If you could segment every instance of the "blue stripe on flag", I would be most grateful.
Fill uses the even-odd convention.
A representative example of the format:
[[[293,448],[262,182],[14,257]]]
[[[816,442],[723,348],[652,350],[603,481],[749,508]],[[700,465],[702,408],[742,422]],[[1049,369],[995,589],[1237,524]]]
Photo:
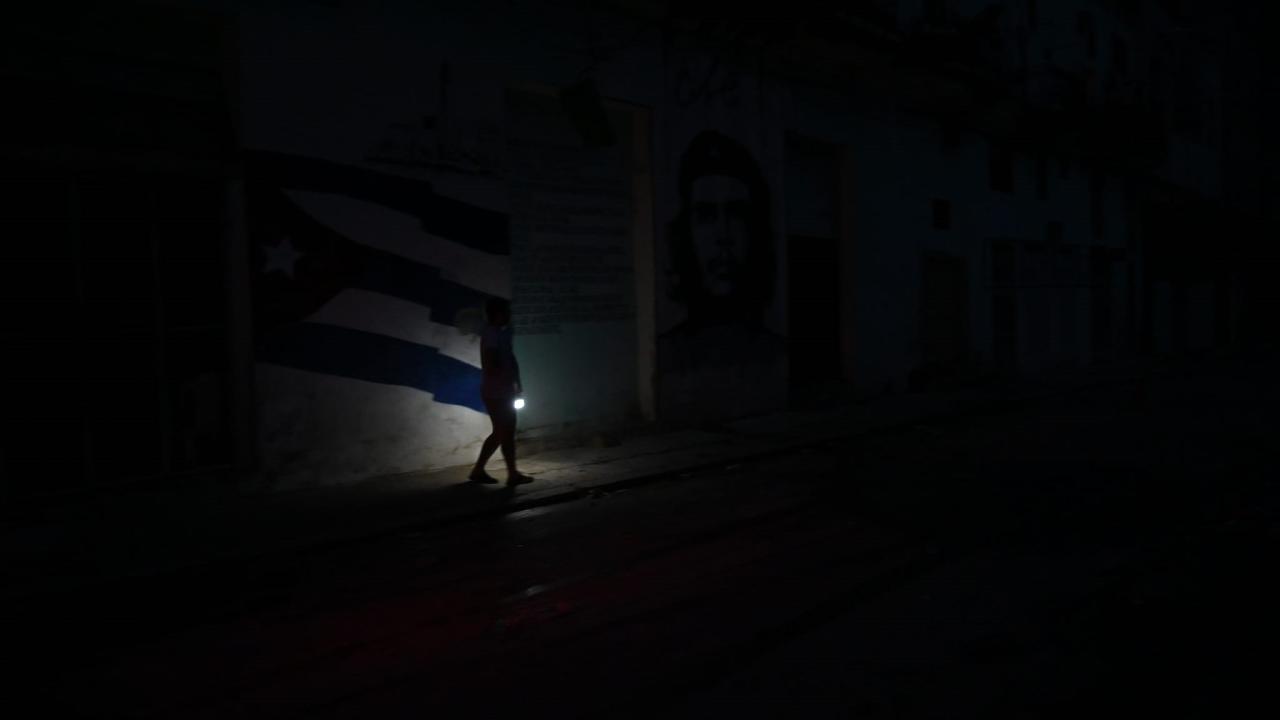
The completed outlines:
[[[481,369],[444,355],[433,348],[386,336],[334,326],[302,322],[281,326],[260,341],[258,360],[304,370],[378,383],[409,387],[432,393],[437,402],[462,406],[481,412],[485,411],[480,395]]]
[[[408,260],[387,252],[362,246],[364,269],[351,282],[352,287],[388,295],[429,307],[433,321],[441,324],[456,325],[458,312],[470,308],[482,309],[488,294],[441,278],[441,271],[437,268]]]

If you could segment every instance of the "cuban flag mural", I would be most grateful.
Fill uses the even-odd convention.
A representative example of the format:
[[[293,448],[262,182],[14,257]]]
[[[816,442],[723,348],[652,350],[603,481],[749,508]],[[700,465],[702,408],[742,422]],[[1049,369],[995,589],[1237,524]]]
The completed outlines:
[[[488,429],[479,394],[480,376],[477,334],[486,296],[509,296],[510,252],[507,214],[440,194],[430,182],[312,158],[256,151],[246,158],[246,190],[250,229],[261,442],[266,467],[274,474],[311,474],[314,482],[407,471],[468,461],[471,447]]]

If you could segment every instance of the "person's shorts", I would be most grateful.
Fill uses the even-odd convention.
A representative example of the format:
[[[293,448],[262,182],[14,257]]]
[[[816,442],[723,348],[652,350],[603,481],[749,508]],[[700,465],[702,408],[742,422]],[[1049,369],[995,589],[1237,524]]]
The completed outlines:
[[[514,407],[514,397],[482,397],[487,411],[491,418],[496,424],[502,422],[510,424],[514,424],[516,419],[516,411]]]

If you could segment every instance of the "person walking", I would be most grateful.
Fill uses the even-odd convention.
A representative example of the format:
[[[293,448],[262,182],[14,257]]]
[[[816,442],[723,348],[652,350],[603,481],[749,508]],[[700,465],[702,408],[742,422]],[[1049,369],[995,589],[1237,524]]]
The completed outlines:
[[[483,442],[478,459],[468,478],[474,482],[497,483],[484,469],[496,449],[501,448],[507,472],[507,484],[514,485],[531,482],[533,478],[518,471],[516,463],[515,441],[516,421],[516,401],[522,392],[518,363],[512,346],[511,311],[509,300],[491,297],[485,304],[486,325],[481,335],[482,397],[492,424],[492,432]]]

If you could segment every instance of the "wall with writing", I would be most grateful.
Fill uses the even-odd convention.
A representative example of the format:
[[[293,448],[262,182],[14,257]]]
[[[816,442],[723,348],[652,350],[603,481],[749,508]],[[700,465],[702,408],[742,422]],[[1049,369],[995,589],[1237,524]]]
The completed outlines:
[[[517,348],[529,404],[521,420],[526,427],[626,418],[634,412],[636,401],[635,283],[630,232],[632,217],[628,115],[614,110],[609,116],[617,142],[607,147],[587,147],[554,94],[511,89],[507,94],[507,142],[505,155],[512,213],[512,296]]]

